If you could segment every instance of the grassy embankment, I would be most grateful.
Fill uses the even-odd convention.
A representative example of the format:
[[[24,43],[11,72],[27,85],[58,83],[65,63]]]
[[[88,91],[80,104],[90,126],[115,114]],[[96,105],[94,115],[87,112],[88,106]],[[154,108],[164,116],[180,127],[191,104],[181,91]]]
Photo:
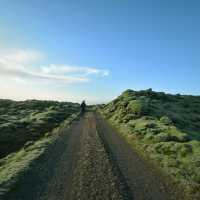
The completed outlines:
[[[126,139],[140,154],[146,158],[150,158],[161,169],[167,174],[170,175],[175,182],[183,186],[188,194],[198,198],[200,190],[200,96],[174,95],[166,94],[162,92],[155,92],[150,89],[149,90],[139,91],[127,90],[120,96],[108,104],[100,107],[100,111],[111,123],[119,129],[119,131]]]
[[[0,189],[0,197],[10,191],[15,186],[22,175],[31,168],[31,163],[36,161],[48,148],[56,139],[63,128],[67,128],[74,119],[78,116],[79,112],[79,105],[71,103],[62,103],[51,101],[38,101],[34,100],[17,102],[9,100],[0,100]]]

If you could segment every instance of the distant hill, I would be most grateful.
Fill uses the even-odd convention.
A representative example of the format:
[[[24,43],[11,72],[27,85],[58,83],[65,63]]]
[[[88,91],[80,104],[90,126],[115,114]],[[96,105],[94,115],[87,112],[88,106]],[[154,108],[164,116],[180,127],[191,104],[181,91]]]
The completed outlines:
[[[100,110],[106,118],[110,120],[116,127],[118,127],[121,133],[128,141],[135,148],[145,156],[152,159],[154,161],[166,172],[174,177],[176,181],[182,184],[190,191],[199,191],[200,185],[200,96],[183,95],[177,94],[178,95],[167,94],[163,92],[156,92],[150,89],[139,91],[127,90],[114,100],[106,105],[101,106]]]

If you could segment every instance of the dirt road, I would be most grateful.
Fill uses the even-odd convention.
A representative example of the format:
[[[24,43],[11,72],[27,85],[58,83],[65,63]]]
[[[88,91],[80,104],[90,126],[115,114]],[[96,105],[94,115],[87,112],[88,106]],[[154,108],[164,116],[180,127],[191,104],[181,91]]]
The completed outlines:
[[[171,189],[163,181],[160,177],[153,172],[150,168],[131,148],[98,114],[90,112],[72,125],[71,129],[66,131],[53,147],[51,152],[41,160],[41,162],[33,172],[26,177],[24,183],[20,186],[9,196],[5,199],[27,200],[31,199],[38,200],[125,200],[131,199],[138,200],[162,200],[179,199],[170,193]],[[30,181],[30,175],[32,178]]]

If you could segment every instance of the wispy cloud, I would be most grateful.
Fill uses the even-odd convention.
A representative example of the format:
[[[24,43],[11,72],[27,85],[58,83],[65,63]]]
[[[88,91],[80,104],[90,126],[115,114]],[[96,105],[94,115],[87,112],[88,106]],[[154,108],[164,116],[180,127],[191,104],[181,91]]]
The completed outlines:
[[[12,50],[0,50],[0,76],[5,78],[6,77],[16,80],[36,82],[40,82],[41,83],[46,81],[58,84],[58,83],[62,84],[71,83],[89,82],[94,76],[99,77],[108,76],[110,71],[91,67],[71,66],[63,64],[64,65],[50,64],[45,66],[35,65],[34,64],[42,59],[45,56],[41,53],[36,51],[30,50],[10,49]]]

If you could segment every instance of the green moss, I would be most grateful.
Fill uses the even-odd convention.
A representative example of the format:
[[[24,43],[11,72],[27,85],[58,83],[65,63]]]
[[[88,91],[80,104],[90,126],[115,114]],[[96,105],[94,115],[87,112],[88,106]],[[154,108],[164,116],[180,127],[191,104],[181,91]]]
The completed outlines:
[[[77,118],[78,114],[73,114],[66,120],[62,123],[61,123],[59,127],[55,128],[50,132],[46,133],[43,137],[36,141],[28,141],[19,151],[12,153],[1,159],[0,160],[0,198],[10,191],[17,185],[20,180],[20,177],[24,175],[27,171],[30,171],[33,163],[37,162],[38,159],[47,151],[51,144],[53,144],[61,133],[62,133],[64,129],[68,128],[70,124],[73,120]]]
[[[25,173],[25,171],[29,170],[30,163],[39,157],[44,151],[47,145],[51,142],[51,138],[45,138],[41,140],[28,147],[29,148],[21,149],[19,152],[13,153],[4,158],[0,160],[0,196],[6,193],[11,189],[12,189],[18,180],[21,175],[21,174]]]
[[[108,104],[101,107],[100,112],[117,127],[118,127],[121,133],[132,146],[145,157],[150,158],[157,163],[164,172],[170,175],[178,183],[182,184],[188,191],[192,191],[196,194],[200,191],[196,188],[200,188],[200,118],[200,97],[196,96],[176,95],[166,94],[162,92],[155,92],[150,89],[139,91],[128,90],[113,101]]]
[[[23,101],[0,100],[0,119],[4,119],[0,121],[0,158],[5,156],[22,148],[25,143],[29,141],[35,141],[41,138],[46,132],[50,131],[57,126],[63,121],[68,118],[74,113],[79,113],[79,106],[80,105],[66,102],[46,101],[39,101],[35,100]]]
[[[165,125],[171,125],[172,124],[172,120],[168,119],[170,118],[166,116],[163,116],[159,119],[161,120],[159,121]]]

